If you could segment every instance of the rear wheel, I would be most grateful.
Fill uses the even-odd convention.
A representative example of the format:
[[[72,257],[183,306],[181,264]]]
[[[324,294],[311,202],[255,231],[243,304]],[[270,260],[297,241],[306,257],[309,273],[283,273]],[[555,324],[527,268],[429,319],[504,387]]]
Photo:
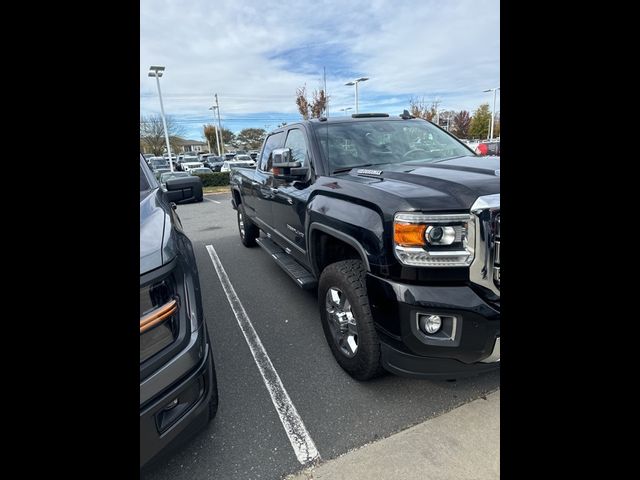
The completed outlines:
[[[243,204],[239,203],[237,210],[237,219],[240,238],[244,246],[248,247],[252,247],[256,245],[256,239],[259,235],[259,230],[257,226],[251,222],[251,220],[246,216]]]
[[[334,263],[325,268],[321,275],[318,290],[318,299],[321,319],[326,339],[336,360],[344,370],[357,380],[368,380],[384,373],[380,358],[380,342],[374,326],[367,293],[365,278],[366,273],[362,262],[358,260],[347,260]]]

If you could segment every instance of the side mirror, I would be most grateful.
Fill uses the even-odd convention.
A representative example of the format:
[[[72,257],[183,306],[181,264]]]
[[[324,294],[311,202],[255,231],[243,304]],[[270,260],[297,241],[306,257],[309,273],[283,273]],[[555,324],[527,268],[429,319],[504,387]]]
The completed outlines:
[[[272,150],[272,168],[274,177],[276,178],[288,180],[300,180],[306,177],[308,172],[308,167],[302,167],[301,161],[293,161],[291,148],[281,148]]]
[[[272,164],[273,168],[296,168],[301,166],[301,163],[292,161],[292,153],[291,149],[287,148],[282,148],[278,149],[274,149],[272,152]]]

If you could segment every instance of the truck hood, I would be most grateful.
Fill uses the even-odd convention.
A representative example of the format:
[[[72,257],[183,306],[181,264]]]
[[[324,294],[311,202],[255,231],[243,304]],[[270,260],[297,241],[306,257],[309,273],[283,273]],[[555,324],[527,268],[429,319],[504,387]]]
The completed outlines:
[[[367,185],[375,189],[396,197],[408,206],[402,206],[426,211],[449,210],[468,210],[479,196],[500,193],[500,157],[492,156],[466,156],[434,163],[413,161],[397,164],[387,164],[353,169],[339,178]],[[361,170],[374,170],[370,173]],[[376,170],[383,172],[377,175]]]
[[[140,276],[163,265],[163,250],[164,234],[166,225],[170,225],[170,220],[166,208],[159,197],[161,192],[158,188],[147,192],[141,192],[140,203]]]

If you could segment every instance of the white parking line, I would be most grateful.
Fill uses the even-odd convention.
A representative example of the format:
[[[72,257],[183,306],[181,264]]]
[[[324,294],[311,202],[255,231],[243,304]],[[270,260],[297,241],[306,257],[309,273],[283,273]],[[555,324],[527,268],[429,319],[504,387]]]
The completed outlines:
[[[207,244],[206,247],[229,303],[261,374],[264,382],[297,458],[300,463],[304,465],[321,458],[316,447],[286,390],[247,314],[229,279],[223,266],[213,246]]]
[[[221,204],[221,202],[209,199],[203,196],[203,199],[208,201],[211,202],[218,204]]]

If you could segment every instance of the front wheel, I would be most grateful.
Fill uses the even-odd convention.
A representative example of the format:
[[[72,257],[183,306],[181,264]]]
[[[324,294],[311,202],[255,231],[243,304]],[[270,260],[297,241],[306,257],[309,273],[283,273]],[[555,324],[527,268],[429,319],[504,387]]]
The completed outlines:
[[[257,226],[251,222],[251,220],[246,216],[243,204],[242,203],[237,206],[237,219],[239,232],[241,241],[245,247],[252,247],[256,245],[256,239],[259,235],[259,230]]]
[[[318,292],[318,299],[321,319],[326,339],[336,360],[344,370],[357,380],[368,380],[382,374],[380,342],[375,329],[368,298],[365,279],[366,273],[362,262],[358,260],[347,260],[334,263],[325,268],[320,277]]]

